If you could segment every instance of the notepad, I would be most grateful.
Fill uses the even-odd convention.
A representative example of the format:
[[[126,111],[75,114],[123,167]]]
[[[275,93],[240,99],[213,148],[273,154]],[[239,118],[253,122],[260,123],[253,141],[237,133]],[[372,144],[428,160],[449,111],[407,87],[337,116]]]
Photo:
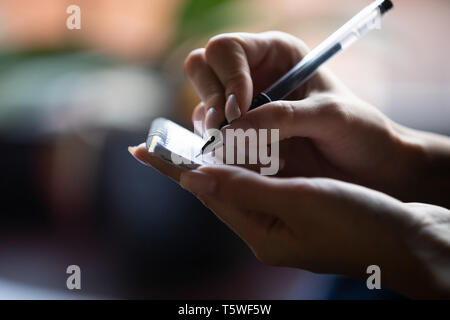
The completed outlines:
[[[194,169],[202,165],[212,164],[216,164],[217,160],[211,155],[207,155],[197,156],[205,142],[200,136],[177,124],[165,118],[157,118],[152,122],[146,142],[147,151],[178,167],[188,169]]]

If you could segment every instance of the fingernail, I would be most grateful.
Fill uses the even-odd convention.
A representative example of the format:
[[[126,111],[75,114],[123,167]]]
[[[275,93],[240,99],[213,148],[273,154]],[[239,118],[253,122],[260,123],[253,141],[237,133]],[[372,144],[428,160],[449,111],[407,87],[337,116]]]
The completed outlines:
[[[226,103],[225,108],[225,113],[227,121],[230,123],[241,116],[241,112],[235,96],[234,94],[230,94]]]
[[[134,155],[134,153],[137,148],[136,146],[129,146],[128,149],[129,152],[135,160],[136,160],[140,163],[146,166],[148,166],[150,165],[145,162],[141,160]]]
[[[218,128],[220,125],[222,121],[222,119],[220,119],[218,112],[212,106],[208,111],[205,118],[205,123],[206,129],[214,128]]]
[[[180,177],[180,183],[183,188],[195,194],[200,195],[207,195],[212,194],[216,191],[217,183],[215,177],[207,173],[196,170],[188,171],[182,173]]]

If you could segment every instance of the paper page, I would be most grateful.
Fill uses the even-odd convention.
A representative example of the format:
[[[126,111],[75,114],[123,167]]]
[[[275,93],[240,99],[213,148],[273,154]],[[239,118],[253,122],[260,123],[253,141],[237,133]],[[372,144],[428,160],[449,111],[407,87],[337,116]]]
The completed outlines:
[[[147,147],[150,153],[152,152],[168,161],[175,162],[174,164],[190,168],[206,164],[215,164],[219,162],[211,154],[197,156],[201,153],[201,149],[205,142],[200,136],[169,120],[162,118],[153,120],[147,141]]]

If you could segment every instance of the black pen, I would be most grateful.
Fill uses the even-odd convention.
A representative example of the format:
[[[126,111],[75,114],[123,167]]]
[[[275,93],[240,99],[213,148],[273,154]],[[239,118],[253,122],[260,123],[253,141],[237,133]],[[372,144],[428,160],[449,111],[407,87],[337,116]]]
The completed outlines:
[[[253,99],[249,110],[254,109],[264,104],[274,101],[280,100],[286,97],[312,77],[319,67],[338,53],[342,51],[373,29],[379,28],[381,17],[394,6],[390,0],[377,0],[366,7],[344,25],[308,54],[297,64],[289,71],[265,91],[259,94]],[[205,154],[211,152],[222,141],[216,141],[216,137],[212,136],[201,149],[201,154]],[[226,120],[221,127],[227,125]]]

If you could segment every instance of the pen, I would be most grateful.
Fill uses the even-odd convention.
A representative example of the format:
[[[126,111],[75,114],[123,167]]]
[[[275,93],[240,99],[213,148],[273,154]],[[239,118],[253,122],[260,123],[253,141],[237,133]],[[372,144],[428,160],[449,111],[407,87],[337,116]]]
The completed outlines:
[[[302,85],[314,75],[318,68],[332,57],[347,48],[370,31],[379,27],[381,17],[394,6],[390,0],[377,0],[366,7],[345,24],[309,53],[297,64],[265,91],[254,97],[249,110],[254,109],[264,104],[284,98]],[[201,154],[209,153],[214,150],[214,147],[222,141],[216,141],[216,137],[212,136],[201,149]],[[226,120],[221,127],[227,125]]]

